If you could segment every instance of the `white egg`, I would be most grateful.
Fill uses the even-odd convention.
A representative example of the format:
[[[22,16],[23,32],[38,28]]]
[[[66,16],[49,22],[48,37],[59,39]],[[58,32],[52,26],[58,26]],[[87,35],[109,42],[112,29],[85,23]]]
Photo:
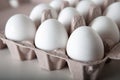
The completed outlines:
[[[22,14],[17,14],[13,16],[7,21],[5,28],[5,36],[9,39],[16,41],[31,40],[33,40],[36,32],[36,28],[34,22],[31,21],[31,19],[28,19],[30,18]]]
[[[105,14],[106,16],[110,18],[114,21],[115,21],[119,28],[120,30],[120,2],[117,2],[112,4],[106,9]]]
[[[91,27],[100,35],[103,40],[104,41],[110,46],[112,46],[116,44],[118,41],[119,43],[119,38],[120,38],[118,26],[114,23],[116,22],[114,22],[109,18],[105,16],[101,16],[97,18],[92,22]]]
[[[65,27],[68,32],[69,32],[69,30],[71,26],[71,22],[72,18],[76,15],[79,15],[78,11],[74,8],[70,7],[66,7],[68,8],[64,8],[60,13],[58,17],[58,21],[62,23]]]
[[[103,43],[100,37],[92,28],[86,26],[82,26],[78,28],[74,31],[73,32],[70,36],[68,40],[67,47],[67,53],[70,58],[75,60],[87,62],[99,60],[103,58],[104,54],[104,48]]]
[[[101,7],[104,5],[105,0],[92,0],[95,4]]]
[[[51,10],[51,13],[53,18],[57,18],[57,14],[56,10],[55,10],[50,6],[47,4],[41,3],[43,4],[40,4],[34,7],[30,14],[30,17],[34,22],[37,27],[39,26],[41,21],[40,22],[42,14],[44,10],[49,9]]]
[[[35,39],[35,43],[36,47],[41,49],[44,50],[48,51],[53,50],[59,48],[65,48],[66,46],[67,41],[68,39],[68,35],[65,28],[64,27],[61,23],[54,19],[49,19],[45,21],[39,26],[39,27],[36,34]]]
[[[58,13],[61,9],[61,7],[63,3],[63,0],[52,0],[50,3],[51,8],[52,6]]]
[[[76,10],[81,14],[79,15],[84,16],[85,19],[89,13],[90,9],[92,6],[97,6],[94,4],[95,3],[89,0],[82,0],[84,1],[80,1],[76,7]]]
[[[72,5],[73,7],[76,6],[79,1],[80,0],[66,0],[64,1],[68,1],[71,7]]]

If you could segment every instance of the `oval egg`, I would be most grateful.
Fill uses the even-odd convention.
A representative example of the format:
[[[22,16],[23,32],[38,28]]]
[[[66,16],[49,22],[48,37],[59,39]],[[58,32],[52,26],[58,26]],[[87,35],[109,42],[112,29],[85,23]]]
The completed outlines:
[[[104,48],[103,43],[99,35],[91,28],[87,26],[82,26],[78,28],[74,31],[73,32],[70,36],[68,40],[67,47],[67,53],[70,58],[78,61],[89,62],[99,60],[103,58],[104,54]]]
[[[90,0],[92,1],[97,5],[101,7],[104,5],[105,0]]]
[[[111,4],[106,10],[104,13],[105,15],[106,16],[113,20],[114,21],[115,21],[119,28],[120,30],[120,2],[118,2]]]
[[[68,8],[64,8],[60,13],[58,17],[58,21],[62,23],[65,27],[68,32],[69,32],[71,26],[71,22],[72,18],[76,15],[79,15],[78,11],[74,8],[70,7],[66,7]]]
[[[44,50],[49,51],[59,48],[65,48],[66,46],[67,41],[68,39],[68,35],[65,28],[64,27],[61,23],[54,19],[49,19],[45,21],[39,26],[39,27],[36,33],[35,40],[35,44],[37,48]]]
[[[91,23],[91,27],[100,35],[103,40],[104,41],[110,46],[112,46],[116,44],[118,41],[119,43],[119,38],[120,38],[118,26],[114,23],[116,22],[114,22],[109,18],[105,16],[101,16],[99,17],[92,21],[94,22]]]
[[[76,7],[76,9],[82,17],[83,15],[85,19],[86,18],[87,18],[88,13],[89,15],[90,8],[93,6],[97,6],[94,4],[95,3],[89,0],[83,0],[81,1],[80,1]]]
[[[50,6],[47,4],[42,4],[44,3],[40,4],[34,7],[32,11],[31,12],[29,17],[33,20],[37,28],[40,24],[41,22],[41,17],[44,10],[49,9],[51,10],[51,13],[53,18],[57,18],[57,14],[56,10],[55,10]]]
[[[17,14],[13,16],[7,21],[5,28],[5,36],[9,39],[16,41],[31,40],[33,40],[36,32],[36,28],[34,23],[29,19],[30,18],[22,14]]]
[[[63,0],[53,0],[50,2],[50,6],[54,8],[57,12],[58,14],[61,9],[62,3],[63,5]]]

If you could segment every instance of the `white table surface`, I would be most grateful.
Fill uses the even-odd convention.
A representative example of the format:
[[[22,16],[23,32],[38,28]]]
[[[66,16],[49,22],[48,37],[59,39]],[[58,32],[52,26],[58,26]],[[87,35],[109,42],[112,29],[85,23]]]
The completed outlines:
[[[12,58],[7,48],[5,49],[0,50],[0,80],[73,80],[71,75],[68,69],[66,68],[61,70],[53,71],[50,72],[42,69],[40,69],[38,62],[35,58],[35,60],[27,61],[22,61],[24,62],[18,61]],[[100,77],[100,80],[120,80],[120,61],[112,61],[111,63],[106,65],[104,68],[102,73]],[[5,24],[9,17],[13,15],[14,14],[19,13],[23,13],[29,15],[29,14],[31,10],[35,5],[28,4],[28,5],[21,6],[20,8],[14,9],[5,10],[0,12],[0,29],[4,29]]]
[[[29,61],[23,61],[15,60],[10,54],[8,49],[7,48],[5,49],[0,50],[0,80],[73,80],[68,68],[65,68],[60,70],[52,71],[48,71],[41,69],[40,69],[39,65],[40,65],[37,60],[38,59],[36,59]],[[100,76],[100,80],[120,80],[120,61],[112,61],[112,62],[106,65],[103,70],[101,75]]]

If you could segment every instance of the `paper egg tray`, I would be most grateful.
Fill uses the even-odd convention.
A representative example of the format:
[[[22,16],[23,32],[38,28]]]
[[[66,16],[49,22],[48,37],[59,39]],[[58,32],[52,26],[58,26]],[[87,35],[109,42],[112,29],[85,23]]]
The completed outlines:
[[[0,40],[0,49],[2,49],[6,47],[6,45],[2,42],[4,41]]]
[[[105,62],[109,59],[114,59],[119,60],[120,58],[120,43],[119,43],[114,47],[112,49],[103,59],[99,61],[91,62],[87,63],[73,60],[69,58],[66,54],[65,49],[57,49],[53,51],[48,52],[35,48],[34,44],[31,42],[25,41],[21,42],[17,42],[9,40],[4,37],[5,36],[1,34],[0,37],[3,42],[8,46],[8,50],[9,49],[11,54],[15,59],[20,60],[30,60],[35,58],[35,56],[37,56],[38,61],[40,65],[40,68],[51,71],[52,70],[60,70],[58,69],[64,68],[64,67],[67,62],[69,70],[73,76],[73,79],[76,80],[96,80],[98,75],[99,75],[101,71],[104,66]]]
[[[119,60],[120,58],[120,43],[116,44],[103,59],[98,61],[92,62],[87,63],[73,60],[69,58],[66,54],[66,53],[65,49],[57,49],[53,51],[47,52],[36,48],[33,43],[28,41],[16,42],[5,38],[4,33],[0,33],[0,48],[4,48],[7,44],[8,49],[9,49],[12,56],[17,60],[22,60],[20,61],[27,60],[31,60],[37,57],[38,61],[40,65],[40,68],[51,71],[52,70],[58,70],[64,68],[66,64],[67,63],[69,70],[70,71],[72,75],[74,80],[96,80],[99,74],[102,73],[101,71],[104,66],[105,66],[105,62],[109,59],[114,59]],[[93,10],[93,12],[91,12],[91,15],[94,15],[95,18],[97,15],[92,13],[95,12],[95,13],[97,12]],[[96,7],[95,9],[97,10]]]

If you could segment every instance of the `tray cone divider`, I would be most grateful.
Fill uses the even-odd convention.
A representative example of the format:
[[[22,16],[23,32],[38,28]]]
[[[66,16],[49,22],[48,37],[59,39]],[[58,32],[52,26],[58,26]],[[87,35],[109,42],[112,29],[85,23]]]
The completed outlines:
[[[89,9],[89,14],[87,16],[86,23],[88,26],[91,22],[93,20],[97,17],[102,15],[101,8],[97,6],[94,5],[90,7],[92,8]]]
[[[48,19],[53,18],[52,14],[50,9],[47,9],[43,11],[42,14],[41,19],[41,23]]]
[[[71,26],[70,33],[71,33],[76,29],[81,26],[85,26],[86,25],[85,20],[83,17],[84,16],[76,15],[72,18],[71,22]]]
[[[115,45],[111,50],[108,56],[109,56],[110,59],[115,59],[120,60],[120,43],[119,43]]]
[[[103,11],[111,4],[117,0],[104,0],[104,3],[102,7],[102,11]]]

